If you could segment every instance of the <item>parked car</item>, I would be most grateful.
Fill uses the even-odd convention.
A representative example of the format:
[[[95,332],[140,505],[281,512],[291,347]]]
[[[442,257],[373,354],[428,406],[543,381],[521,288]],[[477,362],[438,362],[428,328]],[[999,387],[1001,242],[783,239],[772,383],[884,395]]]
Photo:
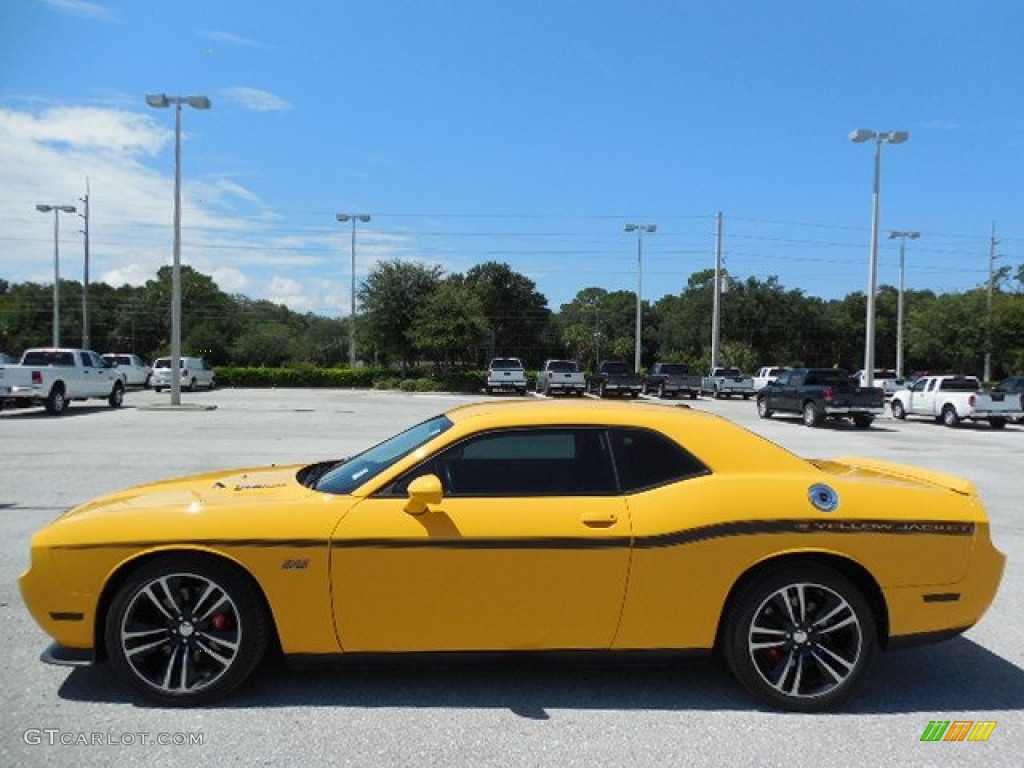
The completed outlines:
[[[121,376],[97,353],[84,349],[47,347],[26,350],[18,364],[0,366],[0,408],[7,404],[24,406],[41,405],[52,415],[62,415],[72,400],[104,399],[114,408],[122,406],[125,387]]]
[[[752,378],[743,375],[739,368],[731,367],[713,367],[702,380],[702,394],[711,395],[714,399],[730,398],[734,395],[749,399],[754,393],[754,384]]]
[[[805,460],[722,418],[705,412],[630,403],[535,400],[462,406],[438,415],[346,460],[209,473],[141,486],[103,496],[70,511],[31,537],[29,569],[20,577],[21,593],[34,620],[56,641],[43,658],[53,662],[108,662],[123,683],[160,704],[199,705],[225,695],[247,680],[272,648],[294,659],[405,653],[589,650],[615,653],[718,651],[741,684],[775,708],[810,711],[829,709],[849,695],[869,672],[875,651],[957,636],[980,620],[996,594],[1006,560],[990,540],[990,525],[973,484],[956,476],[868,458]]]
[[[535,388],[537,392],[549,396],[560,393],[582,397],[586,389],[586,377],[575,360],[550,359],[545,361],[537,376]]]
[[[1012,394],[1019,394],[1024,395],[1024,376],[1019,375],[1017,376],[1011,376],[1001,381],[995,388],[995,390]],[[1020,417],[1018,417],[1014,420],[1020,422],[1024,421],[1024,414]]]
[[[767,419],[777,412],[799,414],[807,427],[819,427],[825,419],[850,418],[858,428],[869,428],[876,417],[884,414],[884,395],[881,388],[859,387],[847,371],[839,369],[809,369],[799,368],[784,372],[773,382],[765,386],[757,395],[757,409],[760,417]]]
[[[753,389],[755,393],[761,390],[768,384],[773,382],[783,373],[791,369],[787,367],[781,366],[766,366],[758,369],[752,378],[753,380]]]
[[[214,389],[216,385],[215,373],[203,358],[182,356],[180,360],[180,385],[182,390],[193,391],[200,387]],[[172,357],[162,357],[155,360],[152,367],[151,386],[157,393],[172,386]]]
[[[145,388],[149,387],[152,374],[152,367],[144,362],[137,354],[107,353],[102,357],[116,368],[121,375],[126,386],[136,386]]]
[[[873,386],[880,387],[886,399],[890,399],[896,391],[904,387],[905,383],[904,379],[899,378],[895,370],[889,369],[874,369],[873,382]],[[857,386],[868,387],[866,370],[860,369],[854,373],[853,377]]]
[[[691,399],[697,399],[701,389],[702,379],[700,375],[691,373],[689,366],[683,363],[657,362],[652,367],[650,371],[643,379],[643,393],[648,394],[654,393],[661,397],[673,397],[685,394]]]
[[[601,398],[612,396],[629,396],[633,398],[639,397],[642,389],[642,377],[624,362],[616,361],[601,361],[588,381],[588,390]]]
[[[499,392],[512,392],[522,395],[526,394],[528,380],[524,365],[519,358],[507,357],[493,358],[489,363],[485,389],[488,394]]]
[[[908,415],[923,415],[940,421],[949,427],[958,427],[963,420],[986,420],[993,429],[1003,429],[1008,420],[1021,418],[1024,414],[1024,394],[1010,393],[998,390],[986,391],[977,377],[963,375],[921,376],[911,387],[897,391],[891,401],[891,411],[894,418],[903,419]]]

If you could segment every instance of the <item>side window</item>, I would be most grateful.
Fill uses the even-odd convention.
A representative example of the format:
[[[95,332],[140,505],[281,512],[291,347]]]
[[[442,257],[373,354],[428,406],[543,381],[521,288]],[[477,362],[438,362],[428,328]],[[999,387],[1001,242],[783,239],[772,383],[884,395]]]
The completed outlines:
[[[933,391],[936,387],[938,380],[936,379],[930,379],[927,384],[927,391]]]
[[[435,474],[441,479],[445,495],[452,497],[578,496],[611,495],[617,493],[606,432],[598,428],[545,428],[496,431],[472,437],[432,457],[404,475],[382,491],[382,495],[403,496],[411,480],[424,474]]]
[[[622,428],[611,430],[611,441],[620,484],[624,492],[631,493],[707,474],[709,470],[698,460],[674,441],[662,434],[647,430]]]
[[[87,352],[79,352],[79,356],[82,367],[90,368],[95,366],[94,365],[91,355]]]

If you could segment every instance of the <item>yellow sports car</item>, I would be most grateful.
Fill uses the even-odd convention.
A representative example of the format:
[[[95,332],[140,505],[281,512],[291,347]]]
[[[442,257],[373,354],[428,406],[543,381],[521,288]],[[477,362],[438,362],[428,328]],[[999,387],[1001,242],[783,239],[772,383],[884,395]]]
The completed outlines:
[[[859,458],[804,460],[725,419],[689,409],[626,403],[484,402],[452,409],[349,459],[299,466],[224,471],[128,489],[76,507],[33,537],[30,568],[19,582],[32,616],[56,642],[43,658],[63,664],[107,659],[122,678],[146,695],[165,704],[200,704],[227,693],[248,678],[270,647],[294,657],[435,652],[718,650],[747,689],[780,708],[815,712],[834,705],[854,689],[874,650],[950,638],[977,623],[994,598],[1005,560],[991,543],[988,521],[971,482],[921,469]]]

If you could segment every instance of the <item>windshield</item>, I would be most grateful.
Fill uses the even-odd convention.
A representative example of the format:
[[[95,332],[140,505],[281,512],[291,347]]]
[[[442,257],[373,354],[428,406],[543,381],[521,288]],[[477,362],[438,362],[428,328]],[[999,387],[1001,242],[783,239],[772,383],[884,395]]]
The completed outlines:
[[[448,430],[452,425],[452,421],[442,414],[392,437],[360,454],[344,461],[325,473],[313,486],[318,491],[335,494],[348,494],[440,434]]]
[[[672,375],[685,375],[689,373],[689,369],[687,365],[683,364],[664,364],[660,369],[662,373]]]
[[[490,369],[503,370],[521,369],[524,367],[521,360],[513,358],[501,359],[493,359],[490,365]]]

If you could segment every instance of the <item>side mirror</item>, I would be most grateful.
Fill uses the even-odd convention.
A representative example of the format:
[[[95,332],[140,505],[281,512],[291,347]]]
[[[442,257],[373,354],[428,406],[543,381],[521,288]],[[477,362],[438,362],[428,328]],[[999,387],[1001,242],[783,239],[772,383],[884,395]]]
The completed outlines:
[[[409,499],[403,509],[407,513],[414,516],[423,515],[428,509],[429,505],[437,505],[443,500],[443,488],[440,480],[436,475],[428,474],[416,478],[409,485],[407,490]]]

